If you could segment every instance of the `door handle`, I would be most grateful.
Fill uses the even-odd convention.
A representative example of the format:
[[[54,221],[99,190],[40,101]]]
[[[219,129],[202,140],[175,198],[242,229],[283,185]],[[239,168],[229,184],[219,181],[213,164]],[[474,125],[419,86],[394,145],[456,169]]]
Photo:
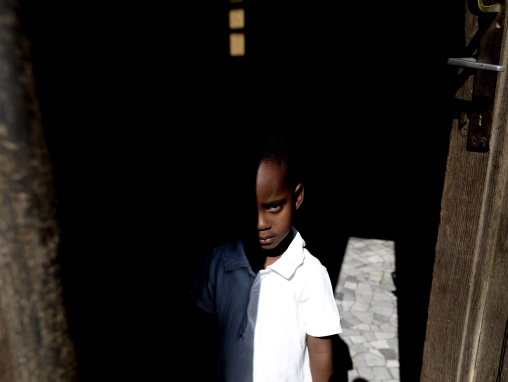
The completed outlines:
[[[494,71],[501,72],[505,71],[505,66],[498,65],[478,62],[475,58],[471,57],[467,57],[463,58],[450,58],[447,60],[447,64],[462,67],[477,69]]]
[[[469,120],[468,127],[467,151],[487,152],[489,148],[491,131],[493,119],[493,109],[497,78],[500,72],[506,72],[506,67],[500,64],[500,51],[503,35],[505,9],[501,10],[501,4],[485,5],[482,0],[468,0],[468,7],[471,13],[477,14],[479,24],[483,24],[484,28],[479,29],[480,34],[477,50],[477,59],[471,57],[448,58],[447,64],[467,68],[471,72],[462,72],[469,75],[474,74],[473,94],[468,106],[468,117],[464,116],[463,121]]]
[[[476,14],[481,13],[492,13],[499,12],[500,10],[500,5],[499,3],[490,5],[485,5],[482,0],[470,0],[469,3],[470,4],[469,8],[471,12],[472,13]]]

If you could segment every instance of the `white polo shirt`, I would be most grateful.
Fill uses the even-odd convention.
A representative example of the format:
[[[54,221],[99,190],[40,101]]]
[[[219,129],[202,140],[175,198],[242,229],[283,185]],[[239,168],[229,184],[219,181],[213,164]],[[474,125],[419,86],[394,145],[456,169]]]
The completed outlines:
[[[195,297],[197,305],[206,311],[217,314],[220,334],[220,351],[218,365],[218,373],[220,381],[235,382],[301,382],[312,382],[305,334],[317,337],[327,336],[341,333],[340,319],[331,284],[326,268],[304,248],[305,242],[297,231],[292,227],[294,237],[286,252],[273,264],[254,274],[245,255],[243,244],[239,241],[216,248],[207,259],[201,273],[197,275],[191,292]]]

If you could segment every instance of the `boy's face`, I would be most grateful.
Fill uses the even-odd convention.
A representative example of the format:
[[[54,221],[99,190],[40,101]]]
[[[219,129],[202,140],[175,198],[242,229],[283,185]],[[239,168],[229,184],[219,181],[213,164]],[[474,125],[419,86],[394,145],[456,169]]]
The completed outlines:
[[[268,250],[276,248],[287,235],[291,229],[294,211],[299,208],[303,200],[303,186],[300,184],[293,190],[286,185],[284,171],[280,166],[273,162],[262,162],[258,169],[256,179],[257,232],[258,232],[258,241],[261,249]]]

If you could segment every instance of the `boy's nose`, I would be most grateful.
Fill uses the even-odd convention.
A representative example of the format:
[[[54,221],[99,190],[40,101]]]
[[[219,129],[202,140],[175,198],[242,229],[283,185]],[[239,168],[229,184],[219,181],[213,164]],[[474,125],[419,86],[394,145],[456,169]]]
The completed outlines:
[[[264,214],[262,213],[258,213],[258,218],[257,227],[258,231],[260,231],[265,230],[270,228],[270,224],[268,220]]]

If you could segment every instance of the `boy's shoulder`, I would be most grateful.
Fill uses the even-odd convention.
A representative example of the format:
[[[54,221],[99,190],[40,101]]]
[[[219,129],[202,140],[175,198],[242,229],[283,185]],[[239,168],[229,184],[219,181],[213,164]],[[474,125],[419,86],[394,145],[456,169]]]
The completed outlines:
[[[209,255],[209,260],[213,262],[218,262],[225,258],[236,258],[240,259],[245,257],[243,247],[241,240],[234,240],[215,246]]]
[[[293,233],[294,237],[289,249],[290,252],[293,257],[299,265],[297,272],[300,276],[306,278],[310,277],[317,276],[326,272],[326,269],[318,258],[312,254],[306,246],[306,243],[301,234],[293,227]]]
[[[232,254],[233,255],[236,253],[241,252],[242,249],[243,251],[241,240],[236,240],[228,241],[228,242],[217,245],[212,249],[212,255],[217,256],[223,256],[228,254]]]
[[[208,255],[204,264],[204,269],[209,272],[217,276],[229,270],[235,269],[244,266],[248,266],[248,261],[244,253],[243,245],[240,239],[215,246]]]
[[[317,257],[311,254],[307,248],[304,248],[305,258],[304,262],[304,266],[307,270],[322,273],[326,271],[326,268]]]
[[[303,252],[305,260],[306,265],[310,267],[317,268],[323,267],[320,261],[316,256],[312,255],[307,246],[306,242],[303,237],[301,233],[293,227],[293,236],[294,248],[300,248]]]

